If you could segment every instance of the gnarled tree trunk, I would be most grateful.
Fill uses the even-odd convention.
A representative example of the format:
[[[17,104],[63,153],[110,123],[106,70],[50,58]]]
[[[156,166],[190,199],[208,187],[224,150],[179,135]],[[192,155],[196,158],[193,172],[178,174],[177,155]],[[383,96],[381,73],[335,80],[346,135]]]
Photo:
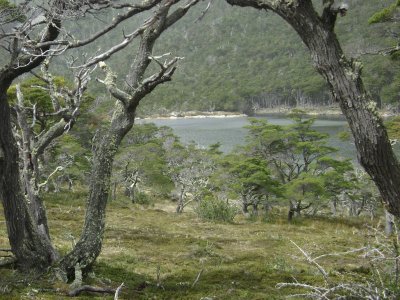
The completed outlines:
[[[43,269],[50,265],[57,259],[57,255],[45,230],[43,231],[42,220],[34,217],[31,210],[20,181],[20,171],[18,149],[12,132],[10,116],[10,108],[8,104],[6,93],[8,86],[0,88],[0,194],[4,210],[9,240],[13,254],[16,256],[19,268],[23,270],[36,269]]]
[[[345,57],[334,31],[334,27],[338,13],[345,14],[345,8],[335,7],[334,0],[324,0],[324,9],[321,17],[315,10],[311,0],[227,0],[232,5],[249,6],[259,9],[271,10],[278,14],[290,24],[296,31],[310,51],[313,62],[317,70],[326,80],[330,86],[333,96],[340,105],[341,109],[347,120],[354,137],[359,161],[375,182],[382,196],[385,205],[388,211],[400,218],[400,165],[393,151],[385,128],[382,121],[377,112],[375,103],[364,87],[361,77],[362,64]]]
[[[4,210],[9,240],[11,246],[12,252],[16,257],[19,268],[23,270],[40,269],[44,269],[53,263],[57,258],[57,254],[51,243],[46,230],[42,230],[45,220],[36,218],[32,212],[20,180],[20,172],[18,148],[12,131],[10,107],[7,98],[7,91],[14,79],[38,66],[46,57],[39,54],[34,57],[23,58],[19,62],[17,57],[13,57],[15,60],[0,70],[0,194]],[[51,41],[57,38],[61,25],[58,20],[53,19],[49,21],[45,34],[42,37],[42,42]],[[37,53],[45,53],[50,47],[45,46]]]
[[[85,271],[89,270],[100,253],[105,225],[106,208],[110,187],[110,182],[114,157],[122,140],[134,124],[136,109],[140,101],[158,85],[171,80],[175,67],[176,59],[164,64],[159,63],[161,68],[160,72],[144,79],[145,73],[151,61],[151,57],[154,44],[163,31],[183,17],[192,5],[196,4],[199,0],[194,0],[185,6],[179,8],[169,15],[169,9],[176,2],[163,0],[156,12],[156,18],[149,22],[142,32],[138,51],[127,80],[129,87],[126,91],[119,89],[116,84],[116,76],[104,62],[99,65],[106,73],[106,77],[103,82],[113,97],[117,99],[111,123],[103,136],[95,136],[92,169],[88,201],[86,207],[85,224],[80,239],[72,251],[61,260],[59,269],[66,274],[68,279],[73,279],[75,269]]]
[[[86,207],[85,221],[81,237],[74,249],[61,260],[60,265],[61,270],[64,271],[70,279],[73,275],[74,269],[78,264],[80,269],[85,271],[90,268],[100,253],[102,246],[102,242],[105,225],[106,207],[110,189],[110,181],[115,154],[123,138],[133,125],[134,119],[134,112],[128,112],[122,104],[117,102],[115,108],[110,127],[107,131],[102,134],[97,134],[94,141],[93,148],[93,158],[88,200]]]

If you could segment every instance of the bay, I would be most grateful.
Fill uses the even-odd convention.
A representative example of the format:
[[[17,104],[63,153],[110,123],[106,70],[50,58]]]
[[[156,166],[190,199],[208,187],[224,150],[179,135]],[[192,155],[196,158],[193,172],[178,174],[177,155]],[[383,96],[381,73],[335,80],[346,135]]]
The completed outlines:
[[[207,147],[218,142],[222,145],[220,148],[223,152],[228,153],[234,150],[236,146],[244,144],[247,130],[243,127],[250,124],[248,117],[227,117],[223,118],[207,117],[202,118],[187,118],[165,119],[147,119],[139,120],[139,123],[154,123],[158,126],[168,126],[172,128],[174,132],[184,144],[193,141],[201,147]],[[317,118],[313,126],[316,130],[329,135],[329,145],[336,147],[340,150],[333,156],[344,158],[349,158],[356,162],[356,155],[355,146],[352,139],[345,141],[338,138],[338,133],[349,130],[347,123],[343,118],[336,117],[334,118]],[[255,117],[268,120],[271,124],[282,125],[287,125],[292,122],[280,115],[264,115]]]

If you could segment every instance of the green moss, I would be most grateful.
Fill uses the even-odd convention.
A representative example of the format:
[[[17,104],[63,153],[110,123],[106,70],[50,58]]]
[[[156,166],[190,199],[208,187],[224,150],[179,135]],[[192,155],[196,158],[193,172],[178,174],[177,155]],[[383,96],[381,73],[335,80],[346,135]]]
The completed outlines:
[[[377,12],[369,18],[368,23],[371,24],[388,21],[392,18],[395,13],[397,9],[400,5],[400,0],[396,0],[396,2],[385,8]]]

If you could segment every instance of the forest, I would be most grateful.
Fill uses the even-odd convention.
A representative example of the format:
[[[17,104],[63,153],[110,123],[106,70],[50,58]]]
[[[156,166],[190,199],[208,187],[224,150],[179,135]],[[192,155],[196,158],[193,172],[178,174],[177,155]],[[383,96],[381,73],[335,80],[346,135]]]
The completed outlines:
[[[397,157],[400,120],[398,116],[400,88],[399,65],[399,1],[273,0],[144,0],[64,0],[12,1],[0,0],[0,246],[0,299],[248,299],[398,299],[400,295],[400,247],[398,227],[400,214],[400,165]],[[152,121],[160,117],[186,117],[229,117],[244,118],[244,140],[240,142],[237,134],[233,151],[223,151],[221,142],[202,145],[195,141],[184,142],[171,127],[155,125]],[[347,157],[317,125],[320,116],[309,115],[315,109],[326,114],[337,110],[348,126],[335,137],[354,148],[354,157]],[[278,125],[259,113],[286,111]]]

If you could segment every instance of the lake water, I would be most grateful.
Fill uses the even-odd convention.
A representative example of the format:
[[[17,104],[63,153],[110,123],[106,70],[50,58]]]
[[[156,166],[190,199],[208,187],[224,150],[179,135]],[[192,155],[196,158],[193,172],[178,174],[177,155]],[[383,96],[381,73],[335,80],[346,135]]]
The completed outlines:
[[[205,147],[220,142],[221,144],[221,150],[227,153],[231,151],[238,145],[244,144],[247,131],[244,126],[249,125],[248,117],[228,117],[226,118],[189,118],[167,119],[152,119],[140,120],[139,123],[150,122],[154,123],[158,126],[167,126],[171,127],[176,135],[179,136],[182,142],[186,143],[193,141],[199,145]],[[321,132],[329,134],[329,144],[340,149],[336,156],[356,160],[355,144],[351,141],[343,141],[338,138],[337,134],[348,129],[347,123],[344,119],[337,118],[333,119],[317,119],[314,124],[314,128]],[[262,119],[267,119],[271,124],[282,125],[290,124],[290,120],[274,115],[268,115],[256,117]]]

